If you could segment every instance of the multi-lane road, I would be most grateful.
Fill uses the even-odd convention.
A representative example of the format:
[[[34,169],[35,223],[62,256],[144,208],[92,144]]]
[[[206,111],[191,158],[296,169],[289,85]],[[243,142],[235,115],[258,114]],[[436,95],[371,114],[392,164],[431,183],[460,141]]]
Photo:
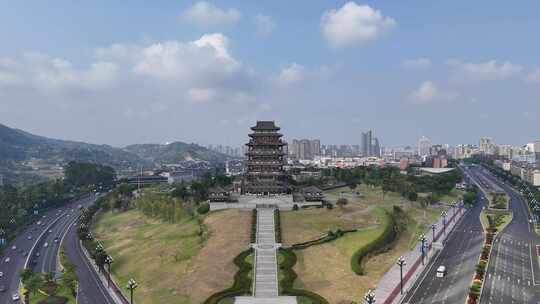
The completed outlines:
[[[403,303],[417,304],[424,303],[438,303],[445,304],[465,302],[483,242],[482,228],[479,219],[479,215],[487,200],[484,196],[484,192],[503,191],[510,196],[510,209],[513,214],[513,221],[495,238],[481,299],[481,303],[490,304],[503,304],[540,303],[540,270],[538,257],[536,253],[536,245],[540,244],[540,237],[534,232],[534,228],[529,221],[529,215],[526,204],[517,192],[497,179],[482,167],[474,166],[468,168],[462,167],[468,177],[484,190],[479,192],[476,203],[455,229],[453,233],[438,256],[427,269],[420,280],[413,286],[411,293],[407,295]],[[442,278],[436,277],[436,270],[439,265],[447,266],[448,274]]]
[[[411,292],[405,297],[403,303],[419,304],[424,303],[428,304],[437,303],[444,304],[465,303],[466,298],[471,279],[475,270],[475,266],[480,253],[483,240],[481,222],[480,224],[479,216],[482,209],[484,199],[483,194],[479,193],[476,204],[471,208],[454,229],[451,236],[447,240],[442,251],[438,255],[430,264],[419,281],[411,288]],[[436,271],[439,266],[445,266],[447,270],[447,274],[442,278],[436,277]]]
[[[513,219],[503,231],[499,233],[495,239],[486,275],[486,279],[480,303],[506,304],[523,303],[540,303],[540,272],[536,247],[540,242],[540,237],[535,233],[532,225],[529,221],[529,214],[526,204],[517,192],[497,179],[483,168],[476,168],[477,173],[483,176],[491,183],[495,184],[510,196],[510,208],[513,214]]]
[[[92,280],[96,274],[80,256],[81,249],[75,231],[75,222],[80,213],[79,206],[87,207],[95,201],[96,197],[92,195],[60,208],[50,210],[43,214],[39,222],[30,226],[11,242],[1,258],[0,270],[3,274],[0,283],[6,290],[0,293],[0,303],[8,303],[17,302],[12,300],[13,294],[18,292],[20,279],[19,274],[26,266],[36,272],[53,272],[57,274],[57,259],[60,246],[64,245],[66,254],[76,267],[79,280],[79,287],[80,291],[79,303],[113,303],[106,293],[100,290],[101,285],[99,280]]]

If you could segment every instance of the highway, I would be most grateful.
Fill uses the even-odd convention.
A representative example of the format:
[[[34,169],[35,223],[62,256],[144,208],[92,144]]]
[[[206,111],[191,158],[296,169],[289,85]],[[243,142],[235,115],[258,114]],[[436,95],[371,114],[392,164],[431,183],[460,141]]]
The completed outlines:
[[[423,277],[415,283],[410,292],[404,299],[403,303],[417,304],[426,303],[438,303],[442,304],[465,303],[471,279],[474,273],[476,263],[480,253],[483,241],[482,229],[479,217],[485,199],[482,193],[478,193],[477,202],[467,213],[456,227],[446,242],[436,258],[428,266],[427,271],[423,272]],[[441,265],[445,266],[447,270],[447,275],[442,278],[436,277],[436,269]]]
[[[76,227],[75,225],[68,228],[63,244],[65,252],[68,258],[76,267],[77,276],[79,280],[79,285],[78,304],[92,304],[96,303],[105,304],[114,304],[114,301],[107,292],[107,287],[102,284],[97,275],[85,257],[82,251],[78,237],[76,233]]]
[[[26,265],[36,272],[53,272],[57,275],[57,254],[61,245],[65,244],[66,253],[71,260],[75,253],[81,250],[72,244],[78,244],[75,223],[80,211],[77,206],[87,207],[95,201],[96,197],[92,195],[60,208],[47,211],[42,216],[39,223],[32,224],[14,240],[1,258],[0,269],[4,276],[0,280],[0,285],[4,285],[7,291],[0,293],[0,303],[14,303],[11,298],[14,293],[18,292],[20,278],[19,273]],[[86,301],[79,301],[79,303],[113,303],[108,297],[101,292],[92,293],[93,290],[98,289],[97,283],[87,280],[96,274],[87,267],[86,261],[79,259],[75,257],[72,261],[77,269],[80,290],[89,291],[85,295]],[[5,262],[8,257],[10,262]],[[16,246],[15,250],[10,248]]]
[[[534,231],[529,222],[529,215],[526,204],[515,190],[501,182],[483,168],[475,168],[476,173],[482,175],[491,182],[496,184],[510,196],[510,208],[513,213],[513,219],[503,231],[499,233],[495,239],[486,275],[486,279],[480,303],[504,304],[521,303],[540,303],[540,271],[535,246],[540,243],[540,238]]]
[[[53,209],[45,212],[39,222],[30,226],[11,242],[1,258],[0,271],[4,274],[0,281],[0,285],[5,285],[6,291],[0,294],[0,303],[8,303],[12,302],[11,298],[14,293],[18,292],[19,280],[20,282],[19,273],[24,267],[26,263],[31,261],[30,253],[31,248],[35,247],[35,252],[40,251],[40,256],[50,248],[39,248],[41,244],[38,239],[41,234],[47,234],[50,229],[57,230],[56,225],[62,223],[62,217],[68,208],[76,207],[81,202],[74,202],[65,207]],[[32,269],[46,265],[51,266],[49,254],[46,259],[42,258],[43,262],[38,266],[37,263]],[[15,251],[11,248],[15,246]],[[10,261],[6,263],[8,257]],[[53,268],[47,268],[48,271]],[[55,261],[53,265],[55,268]]]

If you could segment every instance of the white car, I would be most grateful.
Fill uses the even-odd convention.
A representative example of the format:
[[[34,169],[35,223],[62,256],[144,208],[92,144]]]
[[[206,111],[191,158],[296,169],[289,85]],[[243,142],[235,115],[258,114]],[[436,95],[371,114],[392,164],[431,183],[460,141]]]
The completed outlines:
[[[46,241],[44,244],[44,247],[48,247],[48,243]]]
[[[10,261],[10,257],[8,257],[5,259],[5,263],[9,263]]]
[[[18,293],[14,293],[12,297],[13,302],[14,301],[18,301],[20,298],[19,294]]]
[[[442,265],[438,267],[436,273],[436,277],[442,278],[443,277],[447,274],[446,267]]]
[[[16,245],[13,245],[11,249],[14,250],[16,250],[17,249]]]
[[[0,278],[4,277],[3,276],[3,272],[0,272]]]

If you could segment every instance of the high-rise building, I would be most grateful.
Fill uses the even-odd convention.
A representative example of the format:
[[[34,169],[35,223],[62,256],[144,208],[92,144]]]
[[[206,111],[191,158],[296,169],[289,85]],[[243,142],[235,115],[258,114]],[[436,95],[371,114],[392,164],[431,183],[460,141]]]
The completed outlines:
[[[431,154],[431,152],[430,150],[432,145],[430,139],[424,136],[423,136],[419,139],[418,144],[418,155],[421,156],[426,156]]]
[[[375,156],[380,157],[381,155],[381,149],[380,144],[378,138],[377,138],[373,136],[373,132],[374,131],[370,130],[366,132],[361,134],[361,153],[363,157]]]
[[[479,141],[479,150],[481,153],[488,154],[494,154],[493,147],[492,139],[488,137],[481,137]]]
[[[370,130],[362,134],[361,143],[362,151],[362,155],[365,156],[371,156],[372,154],[372,130]]]
[[[242,189],[243,193],[259,194],[263,195],[287,193],[286,174],[283,168],[284,164],[284,155],[283,147],[287,144],[281,140],[282,134],[277,132],[281,129],[276,126],[274,121],[257,121],[257,125],[250,129],[254,132],[249,134],[250,140],[246,145],[248,148],[246,155],[246,171],[243,182]]]
[[[313,160],[315,156],[321,156],[321,147],[320,140],[318,139],[311,140],[307,139],[302,139],[298,140],[294,139],[292,142],[289,152],[289,155],[293,158],[300,160]]]
[[[527,146],[527,150],[528,150],[536,155],[535,156],[537,162],[540,162],[540,140],[536,140],[538,141],[533,141],[528,143]]]
[[[374,137],[373,137],[372,141],[371,150],[371,155],[369,156],[375,156],[380,157],[381,155],[381,149],[378,138]]]

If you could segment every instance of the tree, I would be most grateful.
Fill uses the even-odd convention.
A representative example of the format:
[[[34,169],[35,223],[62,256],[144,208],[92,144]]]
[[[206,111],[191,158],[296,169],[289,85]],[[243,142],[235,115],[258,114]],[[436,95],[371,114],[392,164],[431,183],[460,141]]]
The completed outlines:
[[[23,283],[24,283],[33,275],[33,271],[29,268],[24,268],[24,269],[20,271],[20,276]]]
[[[348,204],[348,200],[345,198],[339,198],[336,203],[336,205],[337,205],[341,208],[342,208],[346,205]]]
[[[71,161],[64,169],[65,180],[69,184],[80,187],[81,186],[97,185],[100,184],[105,186],[109,186],[113,185],[116,175],[115,170],[111,167],[97,164],[89,163],[77,162]]]
[[[348,185],[351,190],[351,192],[355,192],[354,191],[357,187],[357,183],[355,182],[350,182],[349,185]]]
[[[182,199],[184,201],[186,201],[189,196],[189,192],[185,184],[183,183],[181,183],[175,187],[171,194],[174,198],[175,197]]]
[[[26,280],[26,282],[24,284],[25,288],[27,289],[30,294],[35,294],[35,293],[43,284],[43,280],[40,274],[34,273]]]
[[[418,193],[414,191],[410,191],[412,192],[408,192],[407,198],[411,201],[416,201],[418,198]]]

